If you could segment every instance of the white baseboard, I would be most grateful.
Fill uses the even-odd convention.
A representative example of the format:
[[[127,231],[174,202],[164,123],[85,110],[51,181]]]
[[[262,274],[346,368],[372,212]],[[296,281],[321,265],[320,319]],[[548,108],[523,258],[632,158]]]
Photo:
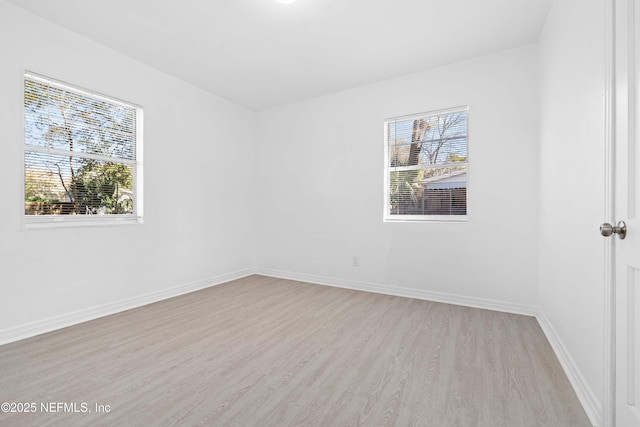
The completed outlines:
[[[559,361],[588,417],[594,427],[598,427],[602,419],[602,409],[600,404],[592,391],[572,358],[553,327],[546,317],[544,313],[538,312],[536,317],[540,325]]]
[[[586,413],[594,427],[598,427],[601,417],[601,406],[546,316],[536,307],[461,295],[399,287],[373,283],[264,268],[243,270],[181,285],[175,287],[69,313],[5,329],[0,330],[0,345],[16,341],[116,313],[224,283],[254,274],[329,286],[396,296],[406,297],[465,306],[499,311],[536,317]]]
[[[0,345],[31,337],[48,332],[127,310],[206,288],[251,275],[254,271],[247,269],[184,284],[174,287],[114,302],[44,319],[10,328],[0,330]]]
[[[278,278],[300,281],[316,284],[396,296],[406,297],[431,301],[511,313],[531,316],[535,316],[538,311],[537,307],[510,303],[502,301],[474,297],[462,296],[462,295],[400,287],[322,276],[263,268],[256,268],[255,274]]]
[[[263,268],[257,268],[255,274],[316,284],[377,293],[432,301],[531,316],[536,317],[578,398],[593,426],[598,427],[601,419],[601,409],[598,401],[555,331],[543,313],[537,307],[515,304],[499,301],[453,294],[405,288],[334,278]]]

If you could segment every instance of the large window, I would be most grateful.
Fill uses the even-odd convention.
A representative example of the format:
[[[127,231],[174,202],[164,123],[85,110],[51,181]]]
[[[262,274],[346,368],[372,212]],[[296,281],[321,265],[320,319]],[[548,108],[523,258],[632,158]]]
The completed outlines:
[[[467,212],[468,139],[467,135],[468,107],[464,107],[392,119],[385,121],[385,220],[453,220],[466,218]]]
[[[96,223],[110,223],[114,221],[142,221],[142,109],[129,103],[87,91],[32,73],[25,73],[24,86],[24,212],[26,225]]]

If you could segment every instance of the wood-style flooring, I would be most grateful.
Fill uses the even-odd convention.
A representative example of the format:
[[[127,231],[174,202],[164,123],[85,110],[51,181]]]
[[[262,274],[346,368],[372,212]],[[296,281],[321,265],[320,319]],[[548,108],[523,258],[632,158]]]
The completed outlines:
[[[0,425],[15,426],[37,425],[175,426],[402,426],[465,427],[590,426],[587,418],[535,318],[465,307],[256,276],[246,278],[10,344],[0,346],[0,401],[35,406],[36,413],[0,413]]]

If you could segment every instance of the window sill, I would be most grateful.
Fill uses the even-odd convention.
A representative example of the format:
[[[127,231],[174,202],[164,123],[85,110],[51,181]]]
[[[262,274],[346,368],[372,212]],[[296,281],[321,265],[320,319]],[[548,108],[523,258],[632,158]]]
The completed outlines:
[[[124,216],[116,215],[89,215],[85,216],[71,215],[50,215],[46,216],[39,216],[23,217],[23,229],[27,230],[38,229],[66,228],[89,227],[118,226],[139,224],[143,224],[143,218],[129,215]]]
[[[453,223],[468,222],[468,215],[397,215],[392,216],[385,216],[383,220],[384,222],[393,223],[440,223],[449,222]]]

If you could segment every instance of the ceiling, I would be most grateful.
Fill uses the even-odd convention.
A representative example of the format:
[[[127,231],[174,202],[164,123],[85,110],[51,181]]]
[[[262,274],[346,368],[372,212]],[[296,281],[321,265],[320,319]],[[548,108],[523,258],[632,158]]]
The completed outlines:
[[[552,0],[299,0],[292,4],[280,4],[273,0],[8,0],[13,4],[210,92],[253,110],[259,110],[415,72],[439,65],[537,41]]]

